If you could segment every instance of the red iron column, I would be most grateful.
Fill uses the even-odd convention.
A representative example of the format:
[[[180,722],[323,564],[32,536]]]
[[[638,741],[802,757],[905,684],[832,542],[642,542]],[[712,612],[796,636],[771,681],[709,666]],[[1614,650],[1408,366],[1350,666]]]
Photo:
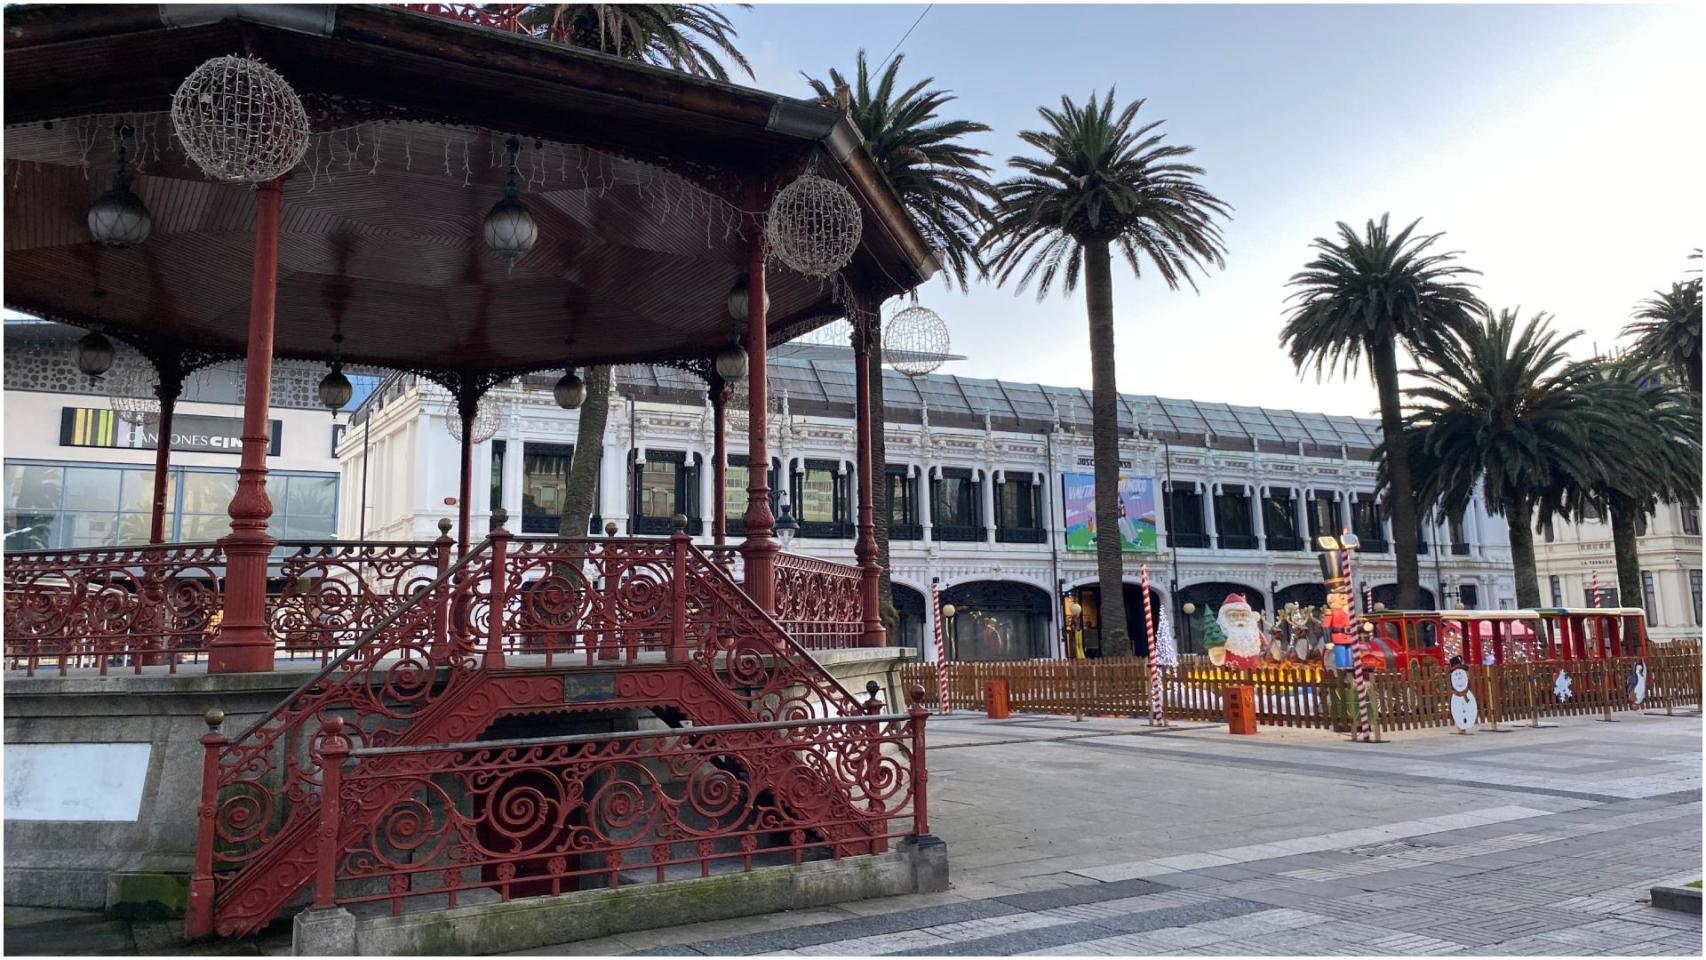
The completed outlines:
[[[756,242],[750,257],[748,283],[748,328],[745,346],[749,357],[748,504],[744,515],[745,539],[742,547],[745,569],[745,587],[748,594],[765,612],[774,613],[774,560],[778,547],[772,536],[774,519],[769,502],[767,420],[767,338],[765,260],[762,245]]]
[[[725,409],[727,394],[727,384],[714,374],[715,380],[710,393],[713,411],[714,440],[713,445],[713,542],[719,546],[725,545],[727,512],[726,495],[726,420]]]
[[[265,627],[267,558],[277,541],[266,533],[272,507],[265,488],[271,370],[282,182],[277,179],[256,185],[254,243],[245,378],[245,401],[237,487],[228,509],[232,532],[221,541],[226,558],[223,620],[219,634],[208,647],[209,673],[271,671],[274,663],[272,644]]]
[[[160,403],[160,409],[157,427],[156,451],[151,513],[150,544],[164,543],[165,512],[171,448],[172,426],[176,403],[181,393],[183,377],[172,368],[159,369],[159,381],[156,387],[156,393]]]
[[[886,645],[886,632],[880,617],[880,570],[874,528],[873,488],[876,466],[872,462],[872,422],[870,368],[870,325],[878,319],[866,310],[863,296],[855,294],[854,322],[852,335],[856,377],[856,442],[858,497],[858,531],[855,554],[861,573],[861,598],[863,629],[861,646],[881,647]]]

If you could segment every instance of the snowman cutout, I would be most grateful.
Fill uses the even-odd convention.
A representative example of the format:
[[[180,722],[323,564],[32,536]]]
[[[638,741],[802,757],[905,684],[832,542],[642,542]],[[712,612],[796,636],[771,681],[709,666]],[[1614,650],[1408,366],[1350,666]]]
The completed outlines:
[[[1629,692],[1631,703],[1638,707],[1642,705],[1646,696],[1647,676],[1646,664],[1637,662],[1634,666],[1629,681]]]
[[[1449,677],[1452,692],[1450,704],[1450,711],[1455,725],[1461,733],[1469,734],[1478,720],[1478,705],[1474,694],[1470,687],[1470,677],[1460,658],[1454,657],[1451,662],[1452,668]]]
[[[1570,677],[1563,669],[1559,669],[1554,679],[1554,696],[1561,703],[1569,701],[1573,698],[1572,681]]]

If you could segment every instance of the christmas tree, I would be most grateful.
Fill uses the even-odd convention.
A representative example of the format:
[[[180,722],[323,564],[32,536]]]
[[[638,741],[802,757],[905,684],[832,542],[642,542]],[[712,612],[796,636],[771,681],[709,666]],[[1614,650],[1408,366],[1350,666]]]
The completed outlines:
[[[1219,623],[1214,611],[1205,605],[1203,609],[1203,642],[1206,649],[1211,649],[1225,646],[1227,638]]]
[[[1178,663],[1178,655],[1177,644],[1170,620],[1168,605],[1163,604],[1160,610],[1156,634],[1157,657],[1161,667],[1176,667]]]

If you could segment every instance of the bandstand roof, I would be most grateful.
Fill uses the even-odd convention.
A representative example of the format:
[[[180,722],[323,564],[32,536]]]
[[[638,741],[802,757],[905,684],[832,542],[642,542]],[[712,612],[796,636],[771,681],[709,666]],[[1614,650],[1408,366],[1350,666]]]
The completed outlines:
[[[885,295],[916,286],[937,268],[933,254],[860,149],[858,135],[842,111],[393,6],[325,5],[18,6],[5,10],[5,302],[7,307],[81,326],[98,319],[120,335],[217,355],[241,355],[246,339],[253,204],[249,187],[211,182],[189,162],[171,132],[169,101],[181,80],[206,59],[247,50],[281,72],[307,105],[314,135],[308,155],[285,182],[274,354],[328,361],[339,333],[348,363],[491,378],[577,363],[701,360],[730,342],[726,294],[744,271],[755,228],[750,213],[809,164],[849,188],[863,212],[863,240],[847,275]],[[134,128],[135,190],[153,213],[153,236],[135,249],[112,250],[93,243],[84,221],[89,204],[110,184],[120,120]],[[540,241],[510,272],[484,245],[481,224],[505,180],[504,141],[520,138],[523,197],[539,224]],[[771,261],[771,341],[780,343],[839,315],[833,284],[793,273]]]

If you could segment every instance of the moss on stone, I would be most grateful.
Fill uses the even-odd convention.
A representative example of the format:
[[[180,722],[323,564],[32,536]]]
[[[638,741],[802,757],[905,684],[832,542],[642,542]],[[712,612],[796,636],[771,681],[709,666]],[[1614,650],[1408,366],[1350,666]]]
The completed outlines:
[[[112,917],[129,921],[158,921],[182,917],[186,907],[189,889],[189,876],[183,873],[139,872],[113,875],[110,881],[109,901],[106,912]]]

